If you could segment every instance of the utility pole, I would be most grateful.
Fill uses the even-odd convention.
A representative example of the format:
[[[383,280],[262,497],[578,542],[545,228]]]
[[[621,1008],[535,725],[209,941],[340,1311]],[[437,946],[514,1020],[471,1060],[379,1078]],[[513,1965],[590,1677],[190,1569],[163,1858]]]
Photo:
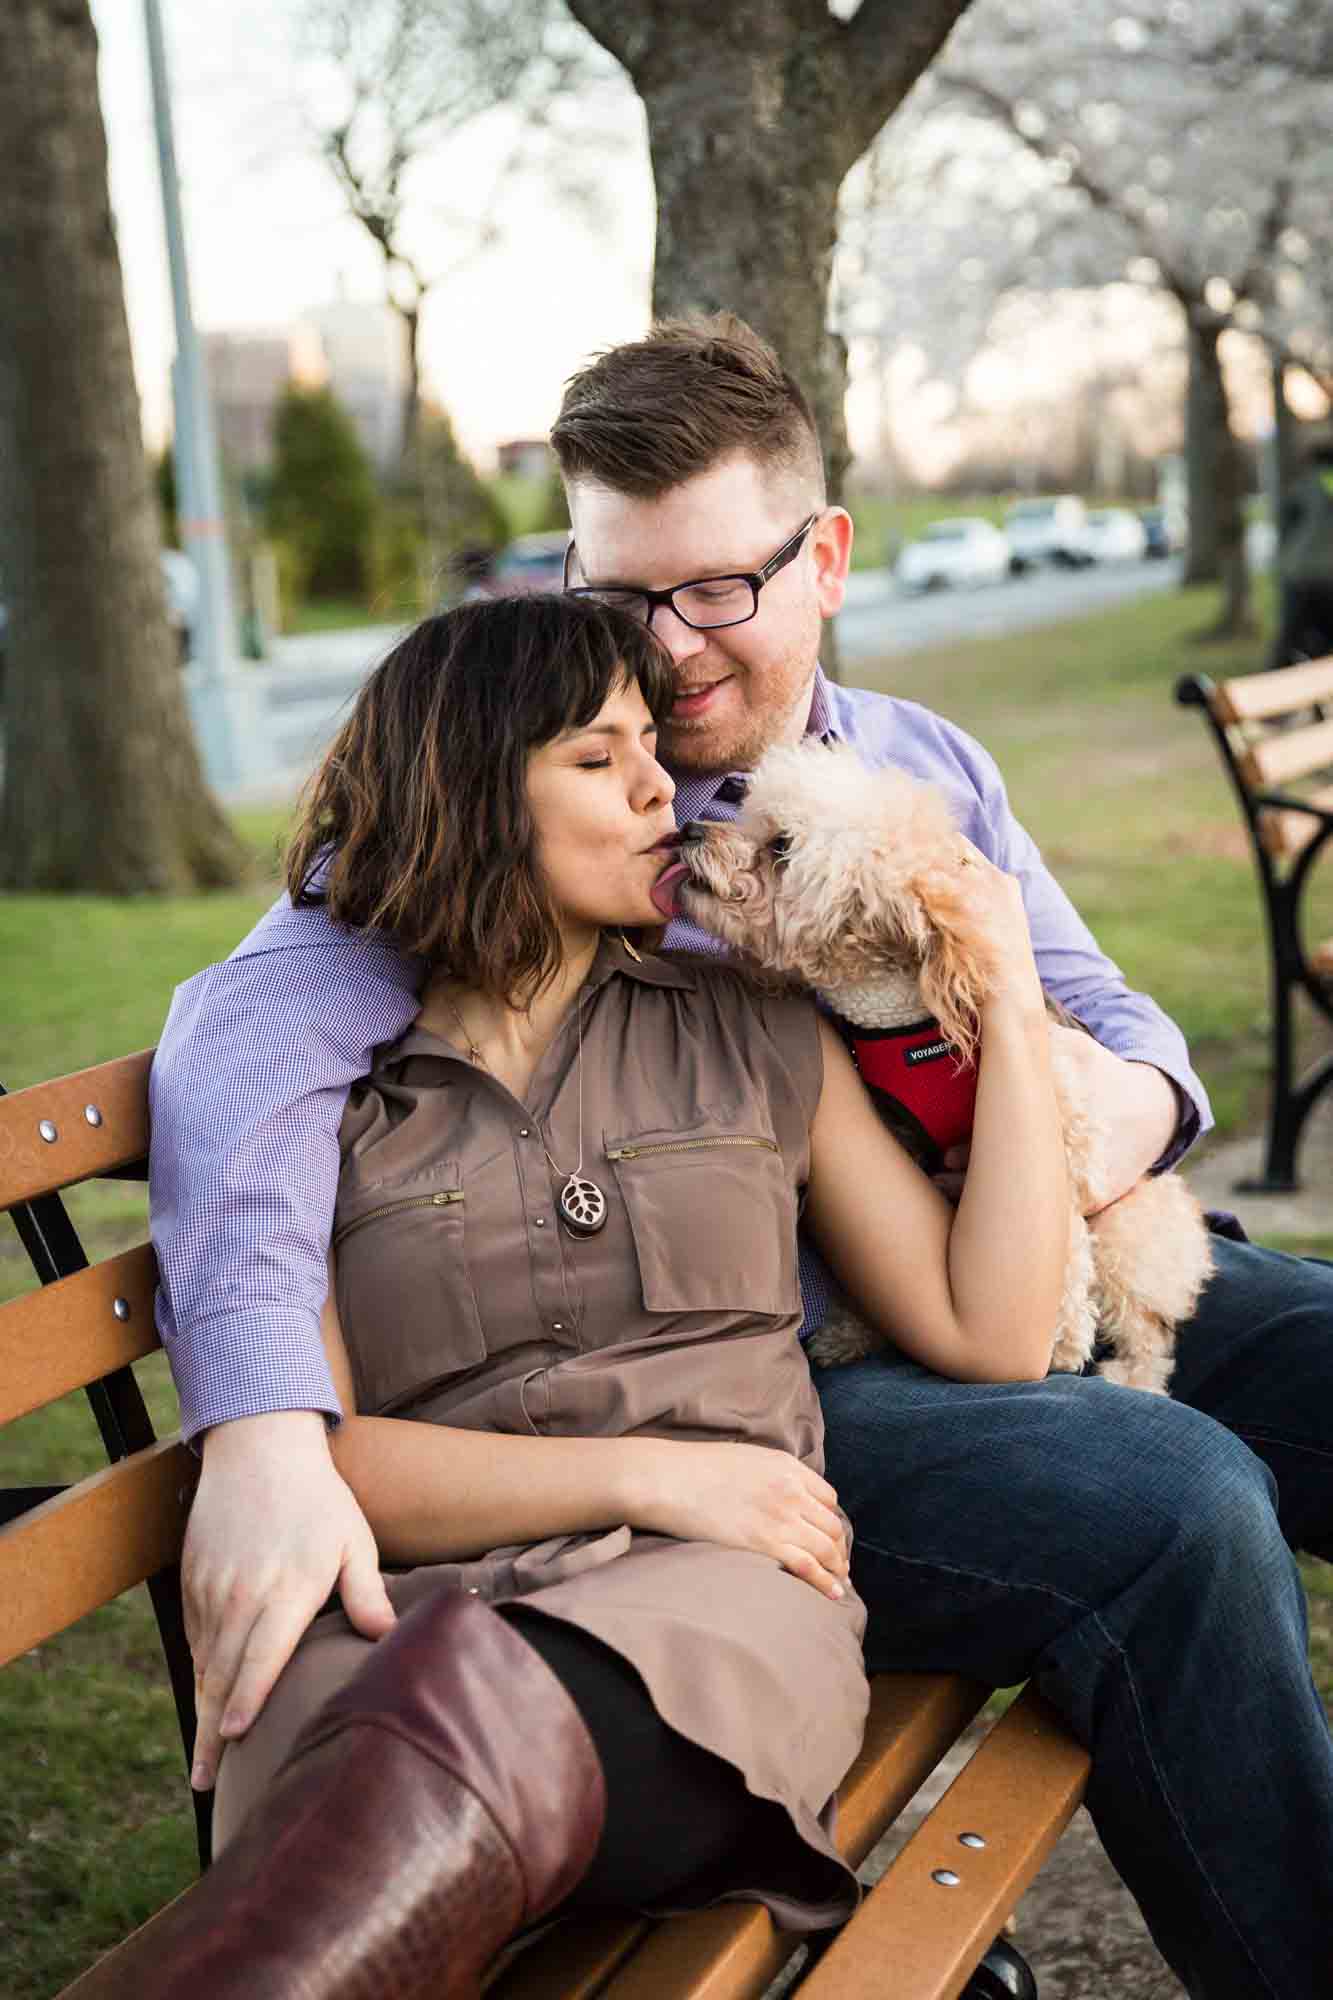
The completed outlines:
[[[243,776],[237,728],[249,706],[239,688],[234,639],[235,628],[224,509],[210,399],[191,306],[188,269],[172,123],[168,71],[159,0],[144,0],[144,13],[176,335],[176,356],[172,373],[175,418],[174,449],[182,538],[199,580],[199,610],[193,633],[194,666],[187,669],[191,711],[211,783],[223,790],[236,785]]]

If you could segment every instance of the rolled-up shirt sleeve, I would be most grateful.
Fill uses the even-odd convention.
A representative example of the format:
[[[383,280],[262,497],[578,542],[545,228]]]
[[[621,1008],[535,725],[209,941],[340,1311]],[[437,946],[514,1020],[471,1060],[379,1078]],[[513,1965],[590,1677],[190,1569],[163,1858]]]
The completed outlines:
[[[335,1421],[341,1413],[324,1352],[319,1320],[327,1286],[327,1253],[339,1171],[338,1131],[349,1085],[370,1068],[372,1049],[403,1034],[418,1010],[419,968],[384,943],[339,931],[318,906],[294,910],[283,898],[231,957],[177,989],[153,1065],[150,1082],[152,1235],[159,1268],[157,1323],[177,1387],[185,1438],[233,1418],[291,1409],[316,1409]]]

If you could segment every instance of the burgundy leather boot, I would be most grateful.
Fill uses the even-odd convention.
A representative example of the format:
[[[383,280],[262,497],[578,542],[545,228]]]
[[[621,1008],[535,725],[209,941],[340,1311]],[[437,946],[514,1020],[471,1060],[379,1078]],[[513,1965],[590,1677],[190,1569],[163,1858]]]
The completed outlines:
[[[585,1874],[601,1834],[605,1797],[602,1768],[580,1714],[561,1683],[511,1626],[477,1597],[448,1591],[417,1605],[375,1647],[365,1666],[309,1720],[272,1787],[198,1886],[79,1983],[80,2000],[120,1994],[140,2000],[264,2000],[472,2000],[484,1970],[509,1938],[561,1902]]]

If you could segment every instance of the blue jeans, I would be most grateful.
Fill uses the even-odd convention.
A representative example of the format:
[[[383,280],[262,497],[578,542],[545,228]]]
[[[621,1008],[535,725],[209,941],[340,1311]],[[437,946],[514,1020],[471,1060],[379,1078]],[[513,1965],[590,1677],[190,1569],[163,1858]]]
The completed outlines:
[[[1216,1239],[1217,1270],[1193,1320],[1182,1329],[1170,1399],[1064,1374],[1034,1384],[972,1385],[944,1380],[895,1353],[816,1373],[827,1429],[828,1474],[855,1526],[853,1577],[870,1610],[866,1649],[871,1670],[946,1670],[1003,1686],[1031,1677],[1093,1754],[1088,1805],[1107,1853],[1138,1901],[1158,1947],[1195,2000],[1328,2000],[1333,1993],[1333,1742],[1307,1666],[1305,1604],[1291,1548],[1333,1559],[1333,1266]]]

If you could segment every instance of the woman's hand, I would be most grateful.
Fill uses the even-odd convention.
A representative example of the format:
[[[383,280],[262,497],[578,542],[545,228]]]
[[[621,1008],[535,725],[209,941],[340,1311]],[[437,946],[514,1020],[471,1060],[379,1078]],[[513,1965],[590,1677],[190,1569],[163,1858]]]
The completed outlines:
[[[749,1444],[636,1439],[625,1441],[632,1454],[629,1517],[635,1527],[689,1541],[707,1541],[768,1556],[831,1598],[842,1598],[848,1570],[848,1548],[842,1520],[836,1510],[836,1494],[828,1482],[785,1451]]]
[[[995,976],[982,1010],[983,1020],[990,1005],[1018,1003],[1044,1013],[1045,1004],[1033,953],[1027,915],[1018,878],[997,867],[976,846],[960,834],[960,887],[973,918],[991,945]]]

